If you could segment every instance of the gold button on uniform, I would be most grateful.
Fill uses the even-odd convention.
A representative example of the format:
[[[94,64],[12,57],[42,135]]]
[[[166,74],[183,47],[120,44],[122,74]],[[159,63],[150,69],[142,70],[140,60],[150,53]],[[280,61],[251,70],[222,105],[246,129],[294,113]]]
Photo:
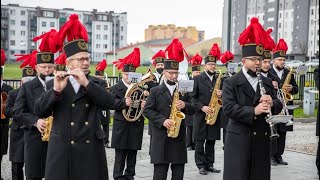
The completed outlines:
[[[257,116],[254,116],[254,120],[258,119],[257,118]]]
[[[267,135],[267,132],[265,132],[265,135]]]
[[[85,123],[85,125],[88,125],[89,124],[87,120]]]
[[[89,107],[89,104],[87,104],[84,106]]]
[[[72,141],[71,140],[71,144],[74,144],[76,142]]]
[[[90,144],[90,140],[86,140],[87,145],[89,142]]]
[[[71,122],[70,125],[73,126],[76,124],[73,122]]]
[[[256,135],[256,132],[253,132],[254,135]]]
[[[72,107],[75,107],[75,104],[73,102]]]

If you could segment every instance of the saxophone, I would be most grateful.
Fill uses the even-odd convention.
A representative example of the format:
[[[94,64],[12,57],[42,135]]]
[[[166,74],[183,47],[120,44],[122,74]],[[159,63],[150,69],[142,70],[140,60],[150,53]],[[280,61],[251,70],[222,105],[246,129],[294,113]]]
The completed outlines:
[[[292,68],[288,66],[289,70],[289,73],[288,73],[284,82],[282,86],[282,89],[281,89],[284,94],[284,98],[286,101],[286,102],[294,100],[293,99],[293,95],[285,89],[285,86],[290,83],[291,77],[293,73],[293,72]]]
[[[42,137],[41,136],[42,141],[47,141],[48,143],[50,135],[53,122],[53,116],[50,116],[46,118],[45,117],[46,127],[41,135]]]
[[[172,126],[167,130],[167,136],[172,138],[176,138],[179,134],[179,132],[182,120],[185,119],[185,114],[178,109],[176,104],[179,100],[179,96],[178,87],[173,94],[173,99],[171,107],[171,110],[169,118],[170,119],[174,122]]]
[[[222,106],[222,99],[217,97],[217,92],[220,88],[222,76],[222,74],[220,70],[218,70],[219,74],[215,84],[214,89],[213,89],[211,98],[208,106],[211,108],[212,108],[213,112],[208,114],[206,114],[205,121],[206,119],[206,124],[211,125],[211,126],[215,124],[219,111]]]

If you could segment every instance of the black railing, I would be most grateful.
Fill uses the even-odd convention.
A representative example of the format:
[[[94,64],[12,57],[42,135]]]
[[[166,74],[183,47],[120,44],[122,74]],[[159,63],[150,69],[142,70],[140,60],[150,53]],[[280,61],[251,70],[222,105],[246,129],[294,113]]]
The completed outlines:
[[[313,72],[308,72],[304,75],[294,75],[299,88],[299,92],[295,95],[294,96],[294,100],[303,100],[303,94],[304,87],[315,87],[314,74]],[[4,84],[5,83],[13,87],[13,88],[17,88],[21,86],[20,80],[4,80]],[[117,83],[120,79],[121,78],[120,75],[117,77],[108,77],[108,80],[110,84],[110,86],[112,86]],[[319,98],[319,94],[318,92],[315,96],[316,100],[320,99]]]

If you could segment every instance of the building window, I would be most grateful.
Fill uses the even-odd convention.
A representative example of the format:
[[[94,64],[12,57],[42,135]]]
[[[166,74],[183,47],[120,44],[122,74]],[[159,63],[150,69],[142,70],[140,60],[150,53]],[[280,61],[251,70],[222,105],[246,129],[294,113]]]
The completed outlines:
[[[10,25],[15,25],[15,20],[10,20]]]
[[[50,27],[55,27],[55,22],[50,22]]]
[[[276,10],[273,8],[268,8],[268,10],[266,11],[270,12],[274,12]]]
[[[10,30],[10,35],[14,36],[15,34],[15,30]]]
[[[123,36],[120,36],[120,40],[123,40]]]
[[[107,49],[108,47],[108,45],[106,44],[104,44],[104,48]]]
[[[314,15],[314,9],[311,9],[311,15]]]
[[[42,21],[42,27],[46,27],[46,22],[44,21]]]
[[[95,38],[100,40],[100,34],[97,34],[96,36],[97,37]]]
[[[96,27],[98,31],[99,30],[101,29],[101,25],[97,25]]]
[[[25,54],[27,52],[25,50],[21,50],[20,52],[21,54]]]
[[[281,28],[281,23],[279,23],[279,28]]]
[[[14,55],[15,53],[14,49],[13,51],[12,49],[10,52],[11,55]]]
[[[21,36],[25,36],[25,31],[21,31]]]
[[[15,40],[10,40],[10,45],[14,46],[15,44]]]
[[[104,30],[108,30],[108,25],[104,25]]]
[[[297,5],[296,8],[299,9],[300,7],[301,6]]]
[[[108,35],[104,35],[104,40],[107,40],[108,39]]]
[[[282,13],[279,13],[279,18],[282,18]]]
[[[23,10],[21,10],[21,16],[24,16],[25,15],[25,11]]]
[[[13,15],[15,15],[15,10],[10,10],[10,14]]]
[[[274,17],[271,17],[266,20],[268,21],[271,22],[269,21],[274,21]]]
[[[296,29],[299,29],[299,26],[297,24]]]
[[[46,17],[54,17],[54,12],[50,11],[43,11],[43,16]],[[80,17],[79,16],[79,18],[80,18]]]
[[[21,21],[21,26],[26,26],[26,21]]]
[[[121,32],[123,32],[123,28],[124,29],[122,25],[121,27]]]
[[[279,4],[279,9],[282,9],[282,3]]]
[[[99,49],[100,49],[100,44],[96,44],[96,48]]]
[[[299,15],[297,15],[296,18],[299,19]]]

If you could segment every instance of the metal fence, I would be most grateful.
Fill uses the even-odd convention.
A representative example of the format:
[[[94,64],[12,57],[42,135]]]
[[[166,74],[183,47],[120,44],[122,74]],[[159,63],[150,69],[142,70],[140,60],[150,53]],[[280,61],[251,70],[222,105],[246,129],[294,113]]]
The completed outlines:
[[[308,72],[304,75],[294,75],[299,88],[299,90],[298,94],[294,95],[294,100],[303,100],[303,94],[304,87],[315,87],[314,74],[313,72]],[[4,80],[5,83],[13,87],[13,88],[17,88],[20,87],[21,83],[20,80]],[[117,77],[108,77],[108,78],[110,85],[111,86],[112,86],[117,83],[120,79],[121,77],[119,76]],[[319,94],[317,92],[316,96],[316,100],[320,99],[319,98]]]

